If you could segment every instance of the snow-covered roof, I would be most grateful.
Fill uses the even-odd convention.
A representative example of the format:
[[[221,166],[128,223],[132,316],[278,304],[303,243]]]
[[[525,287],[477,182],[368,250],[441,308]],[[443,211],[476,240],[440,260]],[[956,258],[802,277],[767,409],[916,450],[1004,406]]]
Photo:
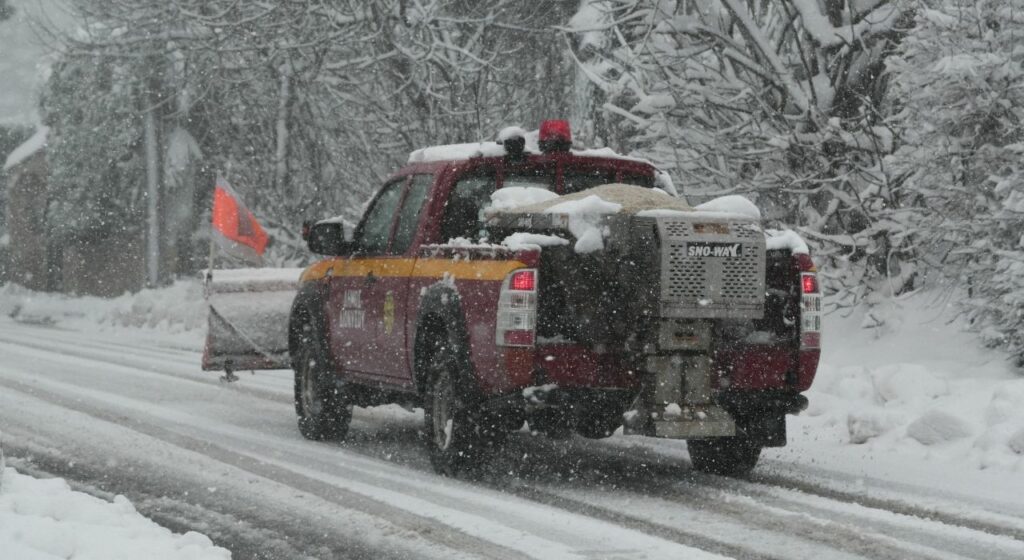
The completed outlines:
[[[490,141],[432,146],[416,150],[410,153],[408,163],[434,162],[441,161],[456,161],[479,157],[500,157],[506,154],[504,146],[498,142]],[[508,127],[499,132],[499,142],[514,135],[522,134],[525,139],[525,152],[537,154],[541,153],[539,146],[539,131],[535,130],[527,132],[518,127]],[[608,158],[650,164],[649,160],[620,154],[608,147],[592,149],[571,150],[571,154],[580,157]]]
[[[6,171],[21,163],[46,146],[49,127],[42,126],[27,140],[10,153],[7,157],[2,170]]]
[[[505,155],[505,147],[495,142],[479,142],[459,144],[441,145],[418,149],[410,153],[407,163],[412,163],[465,160],[477,157],[492,157]]]
[[[525,131],[519,127],[511,126],[501,130],[498,135],[498,142],[490,141],[432,146],[416,150],[410,153],[407,164],[448,161],[461,161],[479,157],[501,157],[507,154],[502,142],[511,137],[521,135],[525,138],[525,153],[541,154],[539,146],[539,130]],[[578,157],[601,158],[635,162],[656,166],[647,159],[620,154],[610,148],[575,149],[570,150],[571,154]],[[679,196],[667,172],[655,168],[655,185],[674,196]]]

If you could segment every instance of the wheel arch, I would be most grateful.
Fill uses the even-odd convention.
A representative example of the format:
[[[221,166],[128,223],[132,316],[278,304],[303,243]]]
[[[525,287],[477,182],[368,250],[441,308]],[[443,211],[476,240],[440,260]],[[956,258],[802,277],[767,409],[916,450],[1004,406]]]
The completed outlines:
[[[305,282],[300,287],[293,302],[289,316],[288,335],[288,348],[293,367],[298,348],[302,341],[304,328],[308,324],[313,334],[320,337],[320,342],[326,344],[322,347],[327,349],[327,323],[326,310],[327,292],[326,285],[320,282]]]
[[[475,372],[470,355],[470,340],[464,312],[457,290],[447,282],[440,281],[427,287],[421,296],[415,327],[412,361],[414,380],[418,393],[423,395],[427,389],[428,382],[426,365],[440,343],[439,338],[446,339],[454,348],[459,370],[456,383],[461,392],[475,390]]]

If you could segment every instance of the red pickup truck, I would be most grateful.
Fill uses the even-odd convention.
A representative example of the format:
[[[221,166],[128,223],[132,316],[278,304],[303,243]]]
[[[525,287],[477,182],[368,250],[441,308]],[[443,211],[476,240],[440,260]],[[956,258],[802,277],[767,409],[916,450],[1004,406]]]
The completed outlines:
[[[623,425],[626,433],[687,439],[695,469],[724,474],[743,474],[754,467],[762,447],[786,445],[785,415],[802,411],[817,366],[820,337],[820,298],[814,266],[804,247],[766,240],[758,221],[722,212],[661,211],[597,217],[602,248],[582,251],[570,217],[555,211],[487,213],[494,193],[505,188],[544,189],[556,195],[586,194],[595,185],[626,184],[672,200],[653,165],[603,150],[573,150],[564,120],[543,124],[538,138],[509,132],[499,141],[420,149],[379,189],[354,232],[332,219],[310,224],[304,234],[311,250],[325,258],[304,270],[288,323],[288,352],[295,375],[295,406],[302,435],[317,440],[344,438],[354,407],[396,402],[423,407],[430,459],[437,472],[453,474],[476,465],[527,421],[531,430],[562,438],[574,432],[589,438],[606,437]],[[500,243],[525,230],[527,243]]]

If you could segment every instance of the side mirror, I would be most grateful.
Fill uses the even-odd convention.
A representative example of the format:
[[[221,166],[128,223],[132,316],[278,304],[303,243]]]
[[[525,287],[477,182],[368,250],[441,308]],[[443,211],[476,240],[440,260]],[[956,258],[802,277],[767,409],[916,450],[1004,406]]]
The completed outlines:
[[[302,235],[311,251],[318,254],[329,256],[342,256],[351,252],[351,243],[346,240],[346,231],[343,223],[326,221],[320,222],[303,222]]]

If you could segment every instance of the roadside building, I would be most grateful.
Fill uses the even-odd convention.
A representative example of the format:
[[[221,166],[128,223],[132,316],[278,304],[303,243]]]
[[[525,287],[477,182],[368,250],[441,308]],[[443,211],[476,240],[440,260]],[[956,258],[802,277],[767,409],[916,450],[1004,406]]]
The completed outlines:
[[[111,297],[140,290],[145,284],[145,250],[143,241],[137,232],[115,231],[98,238],[57,239],[51,232],[47,219],[47,206],[50,199],[46,151],[49,128],[41,127],[32,137],[9,154],[3,168],[6,179],[6,232],[1,240],[0,256],[6,252],[5,275],[0,281],[16,283],[33,290]]]
[[[6,204],[6,231],[2,240],[7,258],[5,269],[7,281],[14,282],[35,290],[57,290],[61,288],[59,274],[54,274],[56,256],[51,254],[46,230],[47,178],[48,171],[45,152],[48,128],[42,127],[29,139],[9,154],[2,168],[7,179]]]

